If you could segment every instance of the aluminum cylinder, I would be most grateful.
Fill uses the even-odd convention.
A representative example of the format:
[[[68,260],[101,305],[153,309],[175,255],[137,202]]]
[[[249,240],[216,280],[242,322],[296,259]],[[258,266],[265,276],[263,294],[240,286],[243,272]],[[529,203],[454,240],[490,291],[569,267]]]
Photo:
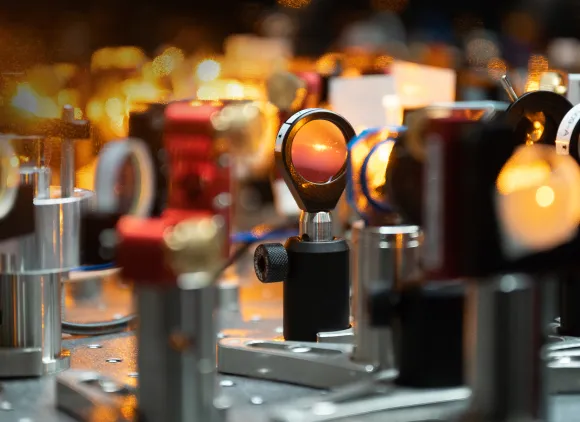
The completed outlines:
[[[0,274],[0,312],[2,316],[0,327],[0,377],[38,376],[67,368],[69,364],[68,352],[61,350],[61,285],[67,275],[62,273],[53,273],[49,274]]]
[[[138,399],[140,412],[147,421],[170,420],[176,422],[199,421],[215,422],[219,415],[218,411],[214,405],[216,361],[216,325],[213,317],[216,298],[216,289],[214,285],[189,289],[170,288],[142,285],[137,288],[137,307],[140,320],[138,335],[138,357],[139,379]]]
[[[396,289],[400,284],[414,275],[418,268],[421,239],[420,227],[411,225],[368,227],[362,221],[358,221],[353,224],[351,241],[353,245],[352,301],[353,313],[355,320],[354,328],[356,345],[353,355],[353,360],[381,366],[385,369],[393,366],[393,354],[391,336],[391,330],[387,328],[378,328],[370,326],[368,307],[369,291],[376,287],[384,287],[388,289]]]
[[[60,198],[60,187],[50,187],[50,199],[34,198],[36,226],[36,233],[0,243],[0,273],[7,274],[33,274],[40,273],[44,274],[65,272],[80,265],[80,222],[81,210],[89,204],[94,193],[89,190],[75,189],[75,196],[68,198]]]
[[[468,286],[467,303],[467,319],[465,329],[465,347],[468,381],[473,393],[470,409],[462,420],[473,422],[536,422],[539,409],[539,364],[541,333],[540,320],[540,311],[541,305],[537,299],[535,282],[528,276],[521,274],[507,274],[488,279],[474,281]]]
[[[20,175],[23,182],[33,184],[38,188],[34,203],[36,229],[34,234],[11,239],[0,243],[0,352],[0,377],[37,376],[68,368],[70,361],[69,352],[61,349],[62,337],[61,329],[62,313],[62,284],[68,277],[68,270],[80,266],[80,222],[81,210],[90,205],[93,192],[76,188],[74,197],[60,198],[60,187],[50,187],[48,196],[43,190],[46,172],[40,171]]]

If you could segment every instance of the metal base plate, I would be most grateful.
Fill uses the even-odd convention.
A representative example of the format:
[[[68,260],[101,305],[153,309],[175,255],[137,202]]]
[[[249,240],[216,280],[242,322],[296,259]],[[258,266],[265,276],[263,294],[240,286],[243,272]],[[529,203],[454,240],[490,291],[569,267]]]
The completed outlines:
[[[374,366],[355,363],[351,359],[353,346],[348,344],[316,343],[280,341],[241,338],[228,338],[218,341],[218,371],[222,373],[239,375],[318,388],[329,389],[357,381],[367,379],[377,370]],[[393,380],[397,376],[397,371],[391,371]]]

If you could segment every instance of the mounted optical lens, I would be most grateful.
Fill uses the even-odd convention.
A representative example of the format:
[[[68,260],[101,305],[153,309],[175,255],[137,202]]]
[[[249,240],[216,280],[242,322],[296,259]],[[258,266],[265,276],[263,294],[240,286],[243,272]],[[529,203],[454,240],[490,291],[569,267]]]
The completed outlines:
[[[277,136],[275,150],[276,163],[291,193],[301,210],[312,213],[332,210],[336,205],[345,188],[346,182],[347,142],[355,136],[355,132],[349,122],[341,116],[328,110],[318,109],[307,109],[299,112],[290,117],[282,126]]]
[[[343,167],[347,156],[347,148],[342,131],[334,124],[328,121],[322,120],[314,120],[307,123],[299,129],[294,138],[292,145],[292,161],[297,172],[305,179],[310,182],[321,184],[331,182],[339,173]]]

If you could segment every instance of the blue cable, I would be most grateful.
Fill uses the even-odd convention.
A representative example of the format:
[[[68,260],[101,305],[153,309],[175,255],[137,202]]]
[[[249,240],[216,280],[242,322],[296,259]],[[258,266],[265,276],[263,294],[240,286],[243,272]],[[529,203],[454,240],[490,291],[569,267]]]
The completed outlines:
[[[298,230],[284,229],[282,230],[274,230],[261,235],[257,235],[250,231],[246,232],[239,232],[232,235],[231,238],[232,243],[254,243],[290,237],[298,235]],[[84,272],[95,271],[101,271],[115,268],[115,264],[111,262],[102,264],[81,266],[70,271]]]
[[[298,235],[298,232],[295,230],[283,229],[285,230],[275,230],[261,235],[257,235],[251,232],[241,232],[233,234],[231,238],[232,243],[250,243],[261,242],[269,240],[274,240],[282,238],[294,236]]]
[[[115,268],[115,265],[112,261],[108,263],[94,265],[90,265],[82,266],[72,269],[71,271],[82,271],[86,272],[93,271],[101,271]]]

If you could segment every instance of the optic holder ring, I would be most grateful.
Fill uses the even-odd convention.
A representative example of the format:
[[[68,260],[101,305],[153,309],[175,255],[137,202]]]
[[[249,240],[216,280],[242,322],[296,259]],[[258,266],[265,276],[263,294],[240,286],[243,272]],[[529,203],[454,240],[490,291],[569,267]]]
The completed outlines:
[[[375,200],[371,194],[369,188],[366,175],[369,162],[373,155],[373,154],[377,152],[379,148],[391,142],[396,142],[396,140],[392,138],[389,138],[374,145],[369,152],[362,165],[360,174],[361,180],[360,179],[362,193],[367,199],[372,206],[376,208],[380,211],[387,213],[393,212],[392,207],[385,202],[381,203]]]
[[[546,121],[542,138],[546,140],[548,144],[554,144],[557,136],[558,126],[572,108],[572,104],[562,95],[548,91],[535,91],[524,94],[508,107],[507,112],[507,122],[516,130],[519,123],[529,115],[537,113],[543,113],[545,117]]]
[[[8,139],[0,139],[0,219],[5,218],[13,207],[17,197],[20,184],[20,170],[19,161]]]
[[[566,114],[560,123],[557,134],[556,141],[556,151],[558,155],[571,155],[576,161],[580,163],[580,143],[578,142],[580,139],[580,105],[576,105]],[[574,146],[573,141],[577,144]]]
[[[131,160],[134,168],[137,188],[128,214],[140,217],[148,217],[153,209],[155,190],[155,175],[152,158],[143,140],[136,138],[127,138],[109,143],[100,153],[95,175],[95,188],[97,200],[97,211],[109,213],[118,213],[120,208],[119,197],[115,191],[115,187],[122,174],[123,167],[127,160]]]
[[[377,200],[370,192],[367,176],[367,171],[371,159],[380,148],[391,142],[396,142],[406,131],[406,127],[402,126],[387,126],[382,128],[366,129],[350,141],[348,145],[349,152],[348,169],[347,201],[365,221],[369,220],[373,211],[383,214],[388,214],[394,212],[387,197]],[[366,148],[366,156],[359,168],[359,164],[355,159],[358,155],[358,148]],[[362,205],[358,199],[362,195],[366,200]]]
[[[335,125],[343,134],[346,148],[348,141],[356,136],[356,132],[347,120],[336,113],[323,109],[306,109],[292,115],[281,127],[277,135],[275,149],[275,157],[276,163],[297,204],[301,210],[312,213],[330,211],[336,206],[346,186],[347,157],[345,156],[344,164],[331,181],[324,183],[316,183],[308,181],[298,172],[293,163],[292,156],[292,147],[294,138],[301,128],[308,123],[317,120],[327,121]]]

